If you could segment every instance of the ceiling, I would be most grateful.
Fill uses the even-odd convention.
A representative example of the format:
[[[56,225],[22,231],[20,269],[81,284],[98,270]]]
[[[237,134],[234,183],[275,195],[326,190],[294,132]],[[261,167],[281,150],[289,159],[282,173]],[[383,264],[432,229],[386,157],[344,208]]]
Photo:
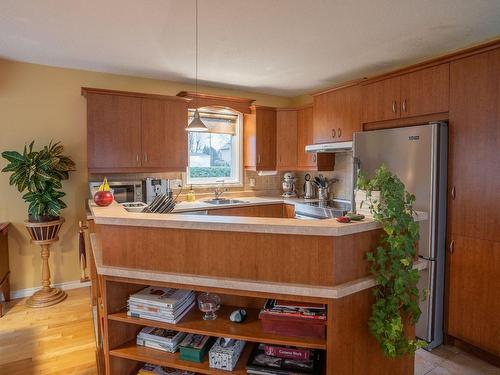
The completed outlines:
[[[500,36],[500,0],[494,0],[199,0],[199,79],[202,84],[287,96],[299,95],[346,80],[375,74]],[[195,53],[195,0],[0,0],[0,57],[48,65],[92,70],[186,82],[193,82]]]

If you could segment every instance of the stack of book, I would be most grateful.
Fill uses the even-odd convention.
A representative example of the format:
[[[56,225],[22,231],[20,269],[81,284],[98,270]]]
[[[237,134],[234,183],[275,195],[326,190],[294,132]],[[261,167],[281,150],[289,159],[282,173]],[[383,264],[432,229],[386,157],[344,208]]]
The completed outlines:
[[[128,303],[128,316],[147,319],[169,323],[176,324],[180,321],[195,304],[195,293],[190,290],[175,289],[171,288],[147,287],[142,290],[129,296]]]
[[[144,327],[137,336],[136,341],[138,345],[147,347],[172,353],[176,352],[178,348],[180,343],[186,335],[186,333],[176,331],[172,330],[159,328],[149,327]]]
[[[137,374],[140,375],[196,375],[192,372],[170,368],[147,363],[142,366],[142,367],[138,372]]]
[[[323,360],[321,351],[310,349],[306,349],[287,347],[282,347],[265,344],[260,344],[255,346],[254,350],[250,356],[246,366],[247,374],[262,375],[317,374],[322,373]]]
[[[262,320],[262,327],[265,332],[284,335],[305,337],[322,338],[326,338],[326,324],[327,314],[326,305],[322,304],[281,300],[272,299],[268,299],[258,317]]]

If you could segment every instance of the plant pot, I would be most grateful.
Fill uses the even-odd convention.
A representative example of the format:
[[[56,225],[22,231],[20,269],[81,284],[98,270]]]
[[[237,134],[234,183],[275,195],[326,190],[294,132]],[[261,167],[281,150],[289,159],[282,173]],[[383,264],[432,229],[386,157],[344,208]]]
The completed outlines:
[[[58,234],[61,227],[64,222],[64,218],[59,217],[55,220],[45,221],[33,221],[29,220],[25,221],[25,225],[30,235],[31,239],[34,244],[40,245],[54,242],[58,240]],[[36,218],[47,218],[50,216],[41,216]]]
[[[368,195],[366,190],[356,190],[355,194],[356,212],[365,215],[372,216],[370,206],[378,206],[380,203],[381,195],[380,191],[372,191],[370,196]]]
[[[30,215],[28,217],[28,222],[35,223],[41,223],[48,222],[52,221],[59,220],[60,217],[58,216],[44,215],[40,216]]]

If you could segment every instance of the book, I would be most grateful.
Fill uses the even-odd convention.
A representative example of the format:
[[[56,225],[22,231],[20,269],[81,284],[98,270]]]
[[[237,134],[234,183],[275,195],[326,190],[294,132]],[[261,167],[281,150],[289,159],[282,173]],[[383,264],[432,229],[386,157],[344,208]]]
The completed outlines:
[[[249,374],[282,375],[287,375],[294,374],[298,375],[307,374],[318,374],[322,373],[323,360],[321,351],[311,349],[310,358],[307,360],[299,360],[282,358],[268,355],[265,352],[265,344],[260,344],[255,346],[248,360],[246,368]]]
[[[209,336],[197,334],[187,334],[186,336],[180,344],[180,354],[179,358],[184,360],[201,363],[209,347],[213,341],[211,337]]]
[[[142,366],[142,367],[138,372],[137,374],[140,375],[195,375],[193,372],[170,368],[151,364],[147,363]]]
[[[152,340],[148,340],[137,337],[136,340],[137,345],[146,347],[150,348],[167,352],[174,353],[178,350],[179,344],[167,344],[160,342]]]
[[[192,304],[181,314],[177,317],[176,318],[166,317],[159,315],[144,313],[132,311],[128,310],[127,315],[132,317],[145,319],[163,322],[173,324],[177,324],[189,311],[195,304],[193,301]]]
[[[277,300],[272,299],[268,299],[264,305],[261,313],[264,313],[274,315],[294,317],[308,319],[306,318],[315,319],[326,320],[327,316],[326,306],[318,304],[319,307],[310,307],[317,304],[307,304],[309,307],[292,306],[284,305],[282,300],[280,305],[277,305]],[[296,304],[299,305],[300,303]]]
[[[265,344],[264,347],[264,351],[266,355],[283,358],[299,360],[310,360],[311,349],[305,349],[286,346],[280,346]]]
[[[144,327],[140,332],[137,337],[148,340],[155,340],[153,341],[163,342],[167,344],[176,343],[180,342],[185,336],[185,333],[173,330],[153,327]]]
[[[304,309],[315,309],[322,310],[326,309],[324,304],[316,303],[305,302],[293,301],[283,300],[277,299],[275,300],[274,301],[274,307],[279,308],[283,308]]]
[[[190,290],[177,289],[171,288],[154,287],[150,286],[145,288],[138,292],[129,296],[129,301],[133,301],[141,303],[145,303],[144,302],[161,307],[173,308],[184,300],[188,298],[192,295],[194,295],[194,292]]]

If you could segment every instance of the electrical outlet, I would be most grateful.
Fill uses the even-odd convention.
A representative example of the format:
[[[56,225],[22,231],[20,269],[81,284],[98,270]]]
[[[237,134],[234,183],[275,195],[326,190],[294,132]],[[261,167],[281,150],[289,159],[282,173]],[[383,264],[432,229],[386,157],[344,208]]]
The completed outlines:
[[[251,187],[255,187],[256,185],[256,179],[254,178],[249,178],[249,186]]]
[[[181,188],[183,186],[182,181],[181,179],[172,179],[170,185],[171,183],[171,188],[175,189],[176,188]]]

